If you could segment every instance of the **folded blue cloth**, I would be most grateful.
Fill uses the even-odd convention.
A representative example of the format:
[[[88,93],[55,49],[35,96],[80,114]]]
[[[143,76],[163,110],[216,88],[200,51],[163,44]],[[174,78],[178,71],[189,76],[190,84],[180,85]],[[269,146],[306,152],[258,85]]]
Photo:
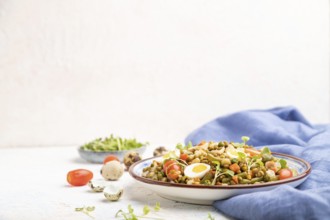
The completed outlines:
[[[218,118],[204,125],[191,133],[185,140],[186,144],[190,141],[194,144],[198,144],[201,140],[214,141],[226,140],[230,141],[241,142],[241,136],[250,136],[249,144],[258,147],[267,146],[274,152],[289,154],[302,158],[311,163],[312,167],[312,172],[306,181],[296,188],[285,185],[280,186],[273,190],[236,196],[225,200],[221,200],[214,202],[213,206],[221,212],[231,217],[239,219],[330,219],[330,125],[311,125],[295,107],[286,107],[267,110],[254,110],[244,111]]]

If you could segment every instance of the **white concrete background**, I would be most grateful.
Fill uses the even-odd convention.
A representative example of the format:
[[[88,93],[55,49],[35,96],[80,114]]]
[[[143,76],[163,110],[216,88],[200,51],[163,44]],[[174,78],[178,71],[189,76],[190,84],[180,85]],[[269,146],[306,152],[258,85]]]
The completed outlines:
[[[149,141],[153,144],[179,143],[191,131],[202,124],[220,115],[245,109],[293,105],[298,107],[312,123],[329,123],[330,102],[329,84],[329,0],[279,0],[273,1],[255,0],[219,1],[211,0],[157,1],[151,0],[127,1],[101,0],[97,1],[77,0],[0,0],[0,147],[25,146],[78,145],[96,137],[112,133]]]

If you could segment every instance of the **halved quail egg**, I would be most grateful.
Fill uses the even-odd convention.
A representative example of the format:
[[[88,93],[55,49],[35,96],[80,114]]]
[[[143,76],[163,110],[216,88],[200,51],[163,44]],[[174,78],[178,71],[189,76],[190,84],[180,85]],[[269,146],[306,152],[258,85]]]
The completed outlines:
[[[104,192],[104,196],[105,196],[107,200],[111,201],[115,201],[120,200],[118,199],[122,196],[123,192],[123,187],[116,185],[108,185],[110,186],[106,186],[103,191]]]

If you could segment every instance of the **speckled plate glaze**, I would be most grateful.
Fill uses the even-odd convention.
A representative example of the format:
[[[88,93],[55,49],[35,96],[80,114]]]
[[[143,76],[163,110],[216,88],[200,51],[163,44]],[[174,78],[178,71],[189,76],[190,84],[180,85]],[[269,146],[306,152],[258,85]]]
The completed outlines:
[[[123,161],[124,155],[128,152],[135,151],[139,153],[139,154],[143,154],[146,149],[146,146],[142,146],[142,147],[129,150],[115,151],[107,151],[97,152],[89,150],[85,150],[78,148],[79,155],[84,159],[90,162],[95,163],[103,163],[104,159],[109,155],[113,155],[117,156],[120,161]]]
[[[143,169],[151,164],[153,160],[161,160],[161,157],[155,157],[139,161],[131,166],[129,170],[130,175],[139,183],[143,186],[155,192],[162,197],[173,200],[188,203],[196,204],[211,205],[214,201],[228,198],[237,195],[255,192],[271,190],[277,187],[285,184],[294,187],[296,187],[305,181],[311,171],[311,167],[309,163],[302,159],[289,155],[277,153],[271,153],[276,157],[285,159],[289,167],[297,170],[298,175],[288,179],[265,183],[249,185],[239,185],[217,186],[190,185],[157,181],[142,177],[142,173]]]

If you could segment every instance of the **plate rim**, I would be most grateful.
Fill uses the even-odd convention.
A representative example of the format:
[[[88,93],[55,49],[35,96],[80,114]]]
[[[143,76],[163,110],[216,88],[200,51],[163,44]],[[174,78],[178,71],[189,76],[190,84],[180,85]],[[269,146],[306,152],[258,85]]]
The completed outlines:
[[[130,166],[129,170],[129,174],[136,180],[147,184],[160,186],[175,187],[194,189],[211,189],[215,190],[222,189],[249,189],[266,187],[280,185],[297,181],[302,179],[308,176],[311,172],[312,167],[311,167],[310,163],[303,159],[291,155],[280,153],[272,152],[272,155],[276,156],[276,155],[289,158],[295,161],[299,161],[299,162],[304,164],[307,168],[304,172],[295,177],[294,177],[287,179],[270,182],[257,184],[239,185],[216,186],[211,185],[190,185],[177,183],[165,182],[158,181],[139,176],[133,172],[134,168],[138,165],[146,161],[151,160],[162,157],[162,156],[153,157],[147,158],[137,162]]]

